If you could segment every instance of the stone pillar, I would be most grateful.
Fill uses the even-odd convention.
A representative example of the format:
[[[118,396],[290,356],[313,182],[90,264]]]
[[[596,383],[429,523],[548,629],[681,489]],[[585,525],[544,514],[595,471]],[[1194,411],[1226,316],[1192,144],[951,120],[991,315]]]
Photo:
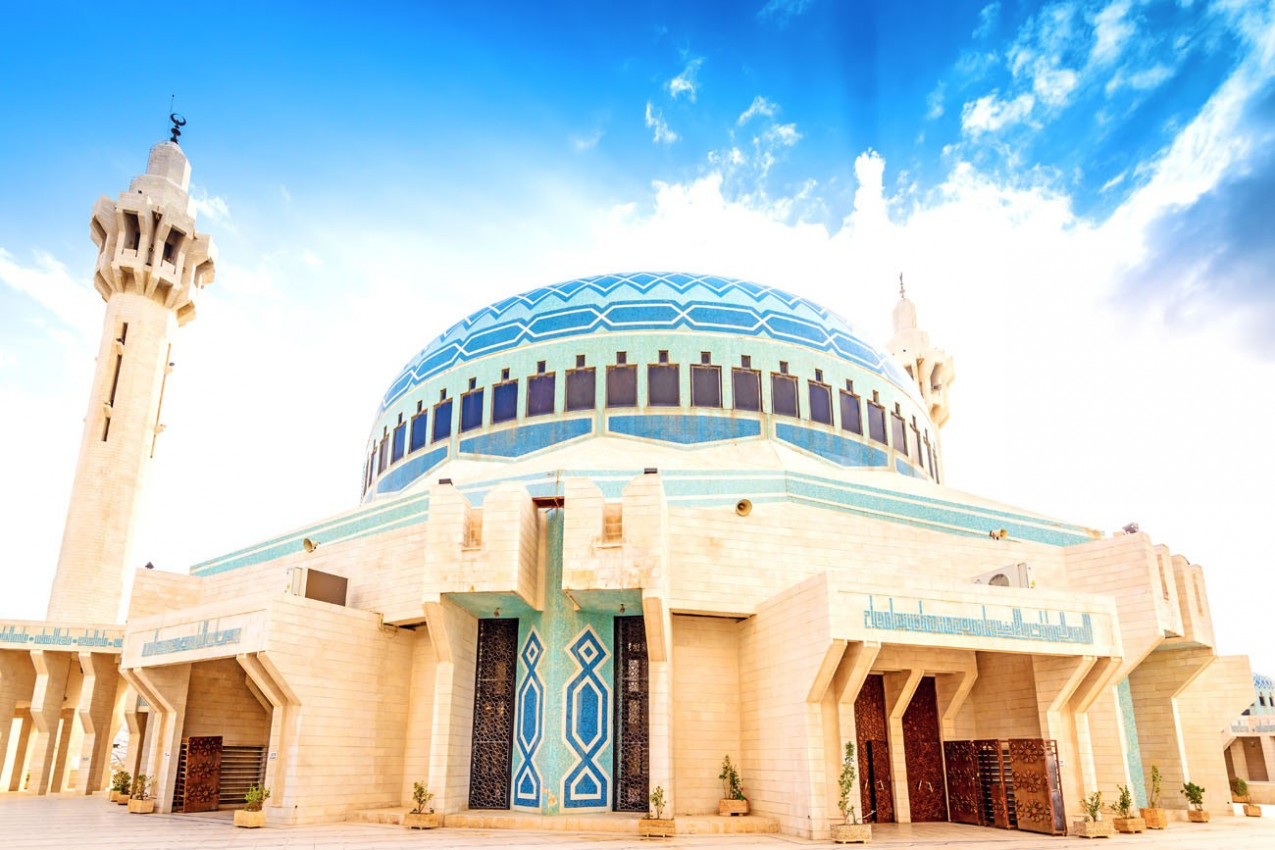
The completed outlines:
[[[118,656],[102,653],[80,652],[79,659],[84,675],[78,706],[78,715],[84,734],[81,746],[80,772],[76,790],[83,794],[91,794],[106,787],[112,741],[117,727],[112,723],[115,713],[119,683],[118,668]]]
[[[70,654],[41,650],[32,650],[30,654],[35,671],[35,684],[32,695],[31,712],[34,730],[30,767],[31,778],[26,790],[34,794],[46,794],[50,789],[55,767],[54,762],[58,742],[59,724],[70,667]]]
[[[17,710],[17,703],[28,701],[31,697],[35,681],[35,671],[28,652],[2,650],[0,654],[0,770],[3,770],[3,760],[8,751],[12,722]]]
[[[429,785],[435,794],[435,808],[444,815],[467,809],[474,712],[474,683],[477,645],[477,619],[454,603],[442,598],[425,602],[424,606],[430,636],[436,655],[429,777]]]
[[[19,715],[21,722],[19,735],[8,790],[12,792],[18,792],[24,789],[23,779],[28,774],[28,764],[29,746],[34,730],[34,725],[29,711],[19,709]]]
[[[888,737],[896,821],[900,823],[911,823],[910,798],[907,777],[902,719],[924,674],[922,668],[903,672],[887,673],[884,678],[885,700],[887,713]]]
[[[148,751],[145,755],[143,772],[154,782],[155,811],[166,813],[171,810],[189,686],[191,664],[178,664],[152,668],[136,668],[126,675],[150,705],[152,716],[148,724]]]

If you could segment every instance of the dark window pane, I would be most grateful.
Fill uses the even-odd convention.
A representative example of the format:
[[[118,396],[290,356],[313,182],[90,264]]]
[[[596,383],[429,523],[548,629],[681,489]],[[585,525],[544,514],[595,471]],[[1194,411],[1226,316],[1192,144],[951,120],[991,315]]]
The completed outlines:
[[[607,407],[635,407],[637,403],[637,375],[636,366],[610,366],[607,370]]]
[[[679,406],[680,402],[679,387],[679,367],[675,365],[648,365],[648,404],[652,406]]]
[[[434,419],[432,431],[432,442],[436,442],[450,437],[452,424],[452,414],[453,400],[449,399],[434,406]]]
[[[406,424],[400,424],[395,427],[393,434],[392,455],[391,463],[397,462],[405,455],[406,431],[407,429]]]
[[[698,407],[715,407],[720,408],[722,404],[721,393],[721,380],[720,367],[714,366],[692,365],[691,370],[691,405]]]
[[[732,385],[733,405],[735,409],[754,411],[761,411],[760,373],[747,369],[734,368],[732,372]]]
[[[922,449],[919,430],[914,425],[911,429],[912,444],[912,456],[919,465],[924,465],[922,454]]]
[[[841,429],[862,434],[861,410],[859,401],[859,397],[845,391],[840,391],[840,397]]]
[[[808,393],[810,408],[810,418],[814,421],[826,424],[832,424],[832,413],[830,388],[824,385],[811,382],[808,386]]]
[[[389,442],[388,437],[383,437],[380,443],[378,463],[378,471],[383,472],[388,466],[388,456]]]
[[[580,368],[567,371],[566,386],[566,410],[593,410],[596,405],[596,373],[594,368]]]
[[[411,423],[411,430],[409,444],[409,453],[414,452],[422,448],[426,444],[427,438],[427,427],[428,414],[424,411],[413,416]]]
[[[480,389],[461,395],[461,414],[460,431],[463,432],[481,427],[483,423],[483,400],[484,391]]]
[[[904,420],[900,417],[892,414],[891,418],[892,436],[895,450],[905,455],[907,454],[907,447],[906,430]]]
[[[518,381],[512,381],[498,384],[493,387],[492,409],[491,418],[492,424],[513,420],[517,417],[518,395]]]
[[[868,417],[869,435],[872,440],[884,444],[887,442],[885,420],[885,413],[884,408],[876,404],[870,402],[867,409]]]
[[[550,414],[554,413],[555,399],[555,386],[556,376],[552,373],[533,376],[527,379],[527,417]]]
[[[772,374],[772,409],[775,414],[795,417],[799,416],[797,380],[795,376],[790,376],[779,374]]]

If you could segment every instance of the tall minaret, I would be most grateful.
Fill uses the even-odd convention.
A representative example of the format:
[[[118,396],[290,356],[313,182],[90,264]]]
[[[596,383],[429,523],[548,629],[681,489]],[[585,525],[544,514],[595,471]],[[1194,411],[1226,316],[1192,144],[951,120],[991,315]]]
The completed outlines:
[[[160,415],[175,330],[194,318],[197,292],[214,279],[215,249],[209,235],[195,232],[195,207],[188,194],[190,167],[176,140],[183,121],[175,116],[173,138],[151,148],[146,173],[135,178],[116,202],[102,196],[94,207],[89,231],[99,250],[93,284],[106,302],[106,314],[62,544],[48,609],[48,620],[112,623],[119,619],[127,571],[134,568],[132,546],[148,470],[158,436],[163,430]]]
[[[905,294],[902,273],[899,282],[900,300],[893,312],[894,334],[887,347],[893,356],[900,361],[911,377],[917,382],[924,400],[928,406],[931,421],[941,428],[949,418],[948,389],[955,376],[954,360],[945,351],[932,347],[928,333],[917,328],[916,308]]]

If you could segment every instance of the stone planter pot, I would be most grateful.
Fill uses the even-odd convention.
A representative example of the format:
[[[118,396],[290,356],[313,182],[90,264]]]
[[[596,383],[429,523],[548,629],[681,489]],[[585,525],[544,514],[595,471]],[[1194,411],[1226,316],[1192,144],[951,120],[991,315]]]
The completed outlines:
[[[720,799],[718,814],[721,816],[734,816],[747,815],[749,812],[749,804],[747,800],[727,799]]]
[[[1073,822],[1072,833],[1078,837],[1089,838],[1101,838],[1113,836],[1115,830],[1111,821],[1100,821],[1078,820]]]
[[[129,813],[145,814],[154,812],[155,799],[129,799],[127,802],[127,808]]]
[[[1210,813],[1207,811],[1190,809],[1192,810],[1188,810],[1188,821],[1195,823],[1207,823],[1210,819]]]
[[[1260,805],[1249,804],[1245,804],[1243,808],[1245,816],[1250,817],[1262,817],[1262,810]]]
[[[858,824],[850,824],[842,823],[833,825],[831,829],[833,842],[842,844],[851,843],[871,843],[871,824],[862,823]]]
[[[433,812],[413,813],[409,812],[404,814],[404,826],[410,829],[433,829],[440,827],[440,814]]]
[[[121,793],[117,790],[110,790],[109,792],[108,799],[110,803],[115,804],[119,802],[119,797]]]
[[[118,796],[113,801],[120,805],[125,805],[129,803],[130,799],[128,792],[116,792]]]
[[[675,835],[675,819],[648,818],[639,819],[639,836],[644,837],[671,837]]]
[[[1122,833],[1128,834],[1145,832],[1146,826],[1146,821],[1140,817],[1120,818],[1118,817],[1113,819],[1113,824],[1116,831]]]
[[[244,809],[239,809],[234,811],[233,821],[235,827],[248,828],[257,828],[264,827],[265,823],[265,810],[251,811]]]
[[[1168,821],[1167,814],[1165,810],[1161,808],[1141,808],[1140,813],[1145,822],[1148,829],[1166,829]]]

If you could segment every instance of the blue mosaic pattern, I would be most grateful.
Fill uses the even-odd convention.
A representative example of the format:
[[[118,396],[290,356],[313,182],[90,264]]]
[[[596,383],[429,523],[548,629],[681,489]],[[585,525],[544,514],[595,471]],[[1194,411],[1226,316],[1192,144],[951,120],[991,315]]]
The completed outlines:
[[[586,626],[568,647],[567,652],[578,666],[578,673],[565,685],[564,741],[576,760],[563,779],[562,796],[563,808],[606,808],[610,805],[609,775],[596,759],[610,740],[610,686],[597,672],[609,657],[609,650],[591,626]]]
[[[525,670],[523,682],[517,694],[517,708],[518,714],[515,739],[521,763],[513,779],[513,806],[538,807],[540,803],[541,778],[535,764],[535,759],[543,738],[544,687],[537,668],[544,653],[543,645],[534,627],[528,635],[520,655]]]
[[[1132,695],[1129,680],[1125,678],[1119,682],[1115,689],[1126,741],[1124,754],[1130,779],[1130,789],[1134,798],[1135,805],[1139,808],[1148,807],[1147,785],[1142,763],[1138,733]]]
[[[412,458],[406,462],[395,467],[387,474],[378,481],[375,489],[378,494],[400,491],[415,480],[444,461],[447,457],[448,449],[445,443],[443,446]]]
[[[865,342],[846,320],[813,302],[773,288],[727,278],[669,272],[602,275],[558,283],[505,299],[474,313],[444,332],[404,367],[382,399],[381,413],[411,388],[457,364],[531,343],[611,331],[683,331],[765,337],[824,351],[877,373],[915,397],[915,384],[892,358]]]
[[[887,452],[857,441],[826,432],[779,422],[775,427],[776,439],[813,453],[842,466],[851,467],[885,467],[888,462]]]
[[[695,444],[761,436],[760,420],[754,419],[739,419],[721,416],[649,414],[645,415],[612,415],[607,418],[607,429],[611,433],[683,444]]]
[[[520,457],[593,432],[592,418],[577,418],[524,425],[460,440],[459,452],[499,457]]]

